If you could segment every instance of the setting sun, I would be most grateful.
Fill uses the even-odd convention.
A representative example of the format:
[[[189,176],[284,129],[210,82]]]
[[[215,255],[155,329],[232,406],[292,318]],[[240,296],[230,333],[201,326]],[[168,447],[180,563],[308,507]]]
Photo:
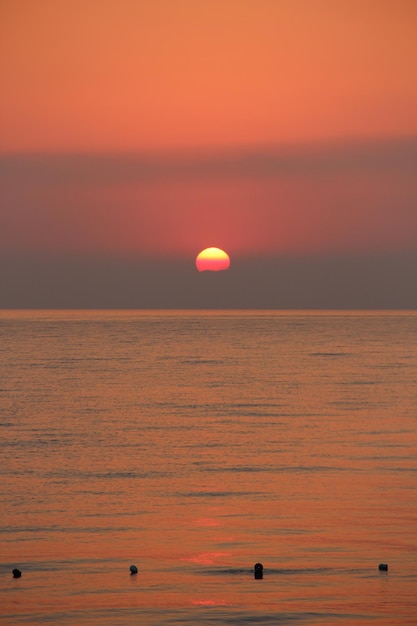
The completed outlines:
[[[196,258],[196,266],[199,271],[220,271],[229,269],[230,265],[230,259],[228,254],[224,251],[215,247],[209,247],[199,253]]]

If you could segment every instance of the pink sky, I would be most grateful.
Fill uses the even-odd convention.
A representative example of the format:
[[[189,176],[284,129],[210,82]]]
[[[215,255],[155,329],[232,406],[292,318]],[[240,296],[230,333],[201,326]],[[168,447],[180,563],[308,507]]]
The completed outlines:
[[[175,155],[165,158],[111,155],[5,157],[3,187],[4,211],[1,220],[0,242],[3,253],[23,253],[107,254],[124,257],[165,257],[192,258],[203,248],[212,245],[225,248],[230,254],[244,257],[311,254],[409,252],[415,251],[417,238],[417,179],[416,175],[417,143],[411,140],[332,145],[313,149],[279,150],[263,149],[182,157]]]

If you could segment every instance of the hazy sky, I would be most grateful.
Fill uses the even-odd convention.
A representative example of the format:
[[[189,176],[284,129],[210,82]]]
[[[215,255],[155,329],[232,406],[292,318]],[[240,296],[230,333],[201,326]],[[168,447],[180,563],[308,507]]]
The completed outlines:
[[[411,0],[38,0],[0,0],[0,308],[39,307],[80,307],[417,308],[417,36],[417,2]],[[195,255],[206,246],[223,247],[232,257],[228,272],[198,274],[194,265]]]

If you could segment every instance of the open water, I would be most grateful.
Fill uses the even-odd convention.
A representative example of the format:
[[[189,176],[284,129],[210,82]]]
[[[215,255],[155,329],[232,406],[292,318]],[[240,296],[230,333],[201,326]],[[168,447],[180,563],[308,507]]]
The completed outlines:
[[[417,624],[417,313],[327,312],[5,312],[0,312],[0,622],[6,624],[285,625],[312,624],[400,626]],[[264,580],[253,579],[253,564],[263,562]],[[21,579],[11,578],[14,566],[23,570]],[[130,576],[129,565],[136,564],[139,574]],[[379,572],[378,563],[388,563],[388,572]]]

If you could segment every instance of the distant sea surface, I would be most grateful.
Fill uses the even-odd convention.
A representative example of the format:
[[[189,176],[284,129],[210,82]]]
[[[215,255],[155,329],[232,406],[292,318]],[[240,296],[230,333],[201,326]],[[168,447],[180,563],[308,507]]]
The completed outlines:
[[[286,625],[291,624],[404,626],[417,624],[417,312],[263,312],[1,311],[0,316],[0,623],[5,624]],[[256,562],[264,564],[264,580],[254,580],[253,567]],[[11,578],[15,566],[23,572],[20,579]],[[136,564],[139,573],[131,577],[129,567]],[[388,563],[388,572],[379,571],[378,564]]]

